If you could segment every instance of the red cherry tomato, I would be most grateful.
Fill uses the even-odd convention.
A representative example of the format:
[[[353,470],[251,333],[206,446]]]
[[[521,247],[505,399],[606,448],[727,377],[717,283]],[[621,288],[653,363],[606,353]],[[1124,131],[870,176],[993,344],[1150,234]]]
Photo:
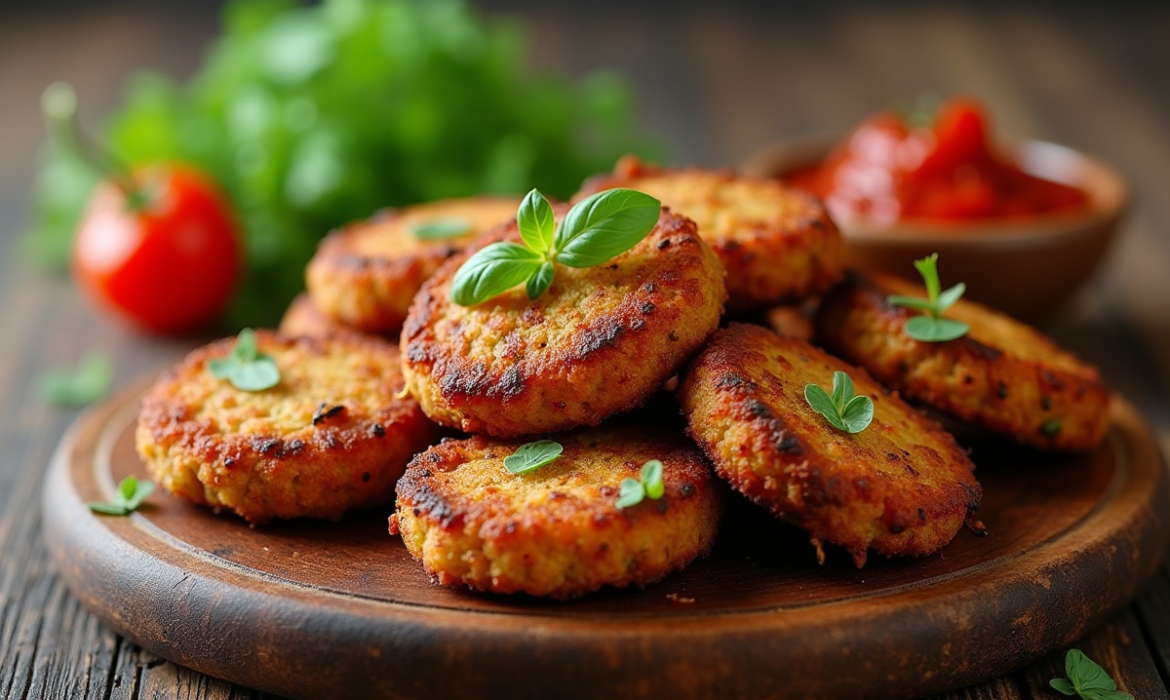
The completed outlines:
[[[151,332],[168,333],[193,329],[213,319],[227,303],[240,273],[241,255],[237,225],[224,197],[210,178],[187,166],[166,165],[140,169],[130,176],[131,193],[107,180],[96,190],[79,225],[73,248],[73,272],[82,289],[99,305]]]

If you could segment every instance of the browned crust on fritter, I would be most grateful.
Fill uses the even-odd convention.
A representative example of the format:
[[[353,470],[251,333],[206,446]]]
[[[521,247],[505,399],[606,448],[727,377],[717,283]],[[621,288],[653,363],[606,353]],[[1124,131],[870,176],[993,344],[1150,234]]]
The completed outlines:
[[[823,301],[816,320],[818,341],[841,356],[865,367],[874,377],[911,398],[1034,447],[1059,450],[1088,450],[1101,443],[1108,429],[1110,391],[1095,367],[1084,363],[1029,326],[979,304],[961,299],[945,315],[970,324],[969,334],[941,344],[916,341],[905,332],[904,325],[916,312],[887,304],[886,297],[892,294],[926,297],[923,287],[890,275],[850,273],[847,281]],[[1051,435],[1044,427],[1056,420],[1060,430]]]
[[[861,369],[853,367],[802,341],[779,336],[760,326],[733,324],[717,333],[689,369],[679,393],[691,434],[714,464],[717,474],[759,505],[809,531],[814,543],[831,542],[844,546],[860,568],[870,548],[884,555],[929,555],[948,543],[978,506],[983,492],[973,475],[974,466],[948,433],[893,394],[888,394]],[[806,384],[815,383],[831,393],[833,371],[844,371],[853,378],[857,394],[870,396],[875,406],[873,423],[861,433],[849,434],[836,430],[807,404],[803,394]]]
[[[742,310],[795,301],[825,292],[840,279],[844,262],[844,242],[820,201],[802,191],[789,188],[779,181],[743,178],[729,171],[710,171],[697,168],[663,169],[629,155],[619,160],[613,172],[588,179],[573,201],[603,190],[622,187],[640,190],[660,199],[664,205],[695,220],[704,239],[712,246],[727,271],[728,310]]]
[[[412,455],[439,439],[439,428],[427,419],[413,399],[396,397],[403,387],[397,348],[385,342],[353,335],[328,339],[291,338],[269,331],[256,331],[258,348],[273,358],[281,372],[281,384],[262,392],[242,392],[207,371],[207,361],[229,355],[236,339],[221,340],[191,352],[184,361],[163,374],[144,398],[137,430],[137,449],[152,477],[168,492],[198,504],[233,510],[255,525],[276,518],[308,517],[337,519],[346,509],[380,505],[391,498],[395,484]]]
[[[321,312],[307,293],[302,293],[295,297],[282,318],[279,331],[286,336],[307,336],[320,339],[327,338],[341,334],[361,334],[359,330],[344,324]]]
[[[641,430],[601,428],[557,435],[565,450],[557,460],[523,476],[507,473],[502,461],[524,441],[504,441],[478,436],[459,441],[448,440],[414,458],[398,486],[397,514],[391,518],[391,532],[400,532],[409,551],[420,560],[435,582],[503,594],[522,593],[565,600],[603,587],[642,586],[660,579],[711,551],[722,507],[722,490],[700,453],[686,440]],[[662,460],[665,496],[622,510],[615,505],[623,478],[638,478],[642,464],[651,459]]]
[[[370,219],[333,231],[323,240],[306,270],[306,281],[309,292],[320,310],[343,324],[371,333],[396,333],[403,323],[414,295],[425,280],[431,276],[447,258],[460,251],[489,229],[515,216],[519,197],[484,197],[453,199],[382,211]],[[472,226],[467,234],[442,240],[422,241],[412,236],[411,228],[426,219],[463,218]]]
[[[449,261],[419,290],[401,338],[407,386],[434,421],[470,432],[509,437],[564,430],[583,425],[598,425],[605,417],[636,407],[664,383],[717,327],[725,295],[720,261],[696,233],[695,223],[664,208],[656,227],[639,245],[601,266],[579,269],[558,265],[551,289],[535,301],[529,301],[522,285],[476,306],[463,307],[450,302],[450,287],[455,272],[472,251]],[[497,240],[521,241],[514,221],[477,244],[477,248]],[[568,209],[557,207],[558,219]]]

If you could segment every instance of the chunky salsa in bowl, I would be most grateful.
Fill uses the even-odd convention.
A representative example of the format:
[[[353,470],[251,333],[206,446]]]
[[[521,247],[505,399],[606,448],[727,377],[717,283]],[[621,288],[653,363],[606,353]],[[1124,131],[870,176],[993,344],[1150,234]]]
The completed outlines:
[[[1124,179],[1109,165],[1073,149],[1041,141],[1024,141],[999,149],[990,137],[984,110],[971,99],[954,99],[933,113],[888,111],[876,114],[846,135],[818,135],[772,145],[745,160],[740,166],[746,175],[780,178],[820,196],[847,240],[849,264],[913,276],[912,261],[936,252],[948,263],[947,277],[966,280],[971,297],[1026,319],[1037,319],[1061,304],[1100,266],[1129,199]]]

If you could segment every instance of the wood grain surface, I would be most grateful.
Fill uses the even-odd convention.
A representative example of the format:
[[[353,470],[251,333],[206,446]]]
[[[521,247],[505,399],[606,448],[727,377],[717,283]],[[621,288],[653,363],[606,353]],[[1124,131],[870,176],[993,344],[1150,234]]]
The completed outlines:
[[[843,552],[830,547],[828,564],[818,565],[805,535],[740,499],[730,508],[712,555],[661,583],[640,590],[604,591],[567,604],[518,596],[493,596],[433,585],[400,542],[386,533],[386,508],[350,515],[335,523],[291,522],[259,528],[158,493],[130,518],[95,515],[84,503],[112,499],[120,479],[147,474],[133,447],[140,392],[133,389],[89,412],[61,441],[44,492],[45,536],[58,570],[75,596],[107,623],[154,653],[217,677],[299,698],[549,697],[894,698],[931,692],[995,678],[1070,642],[1129,603],[1155,572],[1170,536],[1170,476],[1150,432],[1133,408],[1118,397],[1111,406],[1112,430],[1102,448],[1084,455],[1052,455],[991,441],[971,445],[985,493],[978,515],[992,533],[983,539],[964,531],[938,555],[914,560],[876,558],[859,571]]]
[[[1115,164],[1130,178],[1136,192],[1134,211],[1100,275],[1043,328],[1065,346],[1101,366],[1110,383],[1159,431],[1170,430],[1170,198],[1170,83],[1164,76],[1170,61],[1170,6],[1152,3],[923,3],[713,4],[613,3],[523,3],[495,2],[522,13],[531,25],[533,65],[577,75],[605,66],[623,71],[633,79],[646,129],[662,138],[675,162],[723,165],[737,162],[762,144],[815,131],[847,128],[876,108],[913,97],[923,88],[979,95],[990,103],[998,126],[1006,136],[1039,138],[1078,146]],[[17,241],[29,217],[27,201],[37,145],[43,137],[37,106],[40,90],[53,79],[69,79],[78,86],[85,121],[91,124],[120,102],[125,78],[134,69],[153,66],[183,78],[196,66],[216,26],[213,3],[176,2],[163,4],[7,3],[0,10],[0,399],[0,698],[161,698],[269,700],[275,696],[212,678],[155,656],[98,622],[66,588],[41,541],[43,515],[38,498],[51,452],[77,411],[51,408],[38,401],[34,381],[41,370],[75,364],[89,349],[102,349],[114,357],[118,386],[178,359],[207,336],[169,339],[146,338],[93,314],[66,279],[33,271],[17,253]],[[1141,700],[1170,698],[1170,570],[1164,565],[1135,603],[1076,642]],[[1056,698],[1046,685],[1062,666],[1062,650],[1017,672],[937,698]]]

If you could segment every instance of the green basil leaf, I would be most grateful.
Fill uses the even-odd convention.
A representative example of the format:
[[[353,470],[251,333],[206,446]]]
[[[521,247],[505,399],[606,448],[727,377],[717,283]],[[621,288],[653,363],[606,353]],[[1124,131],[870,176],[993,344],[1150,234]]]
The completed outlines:
[[[233,366],[229,378],[230,382],[238,389],[245,391],[263,391],[279,384],[280,380],[280,373],[274,361],[269,356],[260,356],[253,361],[245,363],[238,363]]]
[[[966,290],[965,283],[961,282],[943,292],[939,295],[938,308],[938,312],[940,313],[951,307],[955,303],[962,297]]]
[[[968,324],[951,319],[943,318],[936,318],[929,316],[917,316],[906,321],[905,330],[910,337],[923,342],[943,342],[956,339],[966,335],[969,330]]]
[[[138,478],[134,475],[129,475],[122,480],[118,486],[118,491],[119,501],[123,503],[128,503],[134,496],[138,488]]]
[[[937,308],[940,288],[940,283],[937,271],[937,262],[938,254],[934,253],[924,259],[914,261],[914,265],[918,270],[923,278],[928,292],[928,298],[933,308]]]
[[[646,462],[643,466],[641,472],[641,483],[644,489],[645,495],[651,499],[657,500],[663,496],[665,489],[663,479],[663,464],[660,460],[654,459]]]
[[[515,243],[493,243],[480,250],[463,263],[454,276],[451,289],[451,298],[454,303],[464,306],[472,306],[494,297],[526,280],[539,270],[544,261],[539,254]]]
[[[533,188],[526,196],[519,206],[517,217],[517,222],[520,234],[528,248],[543,255],[552,250],[556,226],[552,207],[544,196]]]
[[[841,421],[848,433],[858,433],[866,429],[872,422],[874,415],[874,406],[872,400],[866,396],[856,396],[849,401],[841,413]]]
[[[91,511],[109,515],[117,515],[122,516],[127,515],[130,511],[129,507],[119,504],[113,504],[97,502],[88,502],[87,505]]]
[[[1050,681],[1050,686],[1059,692],[1069,696],[1076,695],[1075,687],[1067,680],[1063,678],[1055,678]]]
[[[1059,419],[1050,419],[1041,426],[1041,432],[1050,437],[1054,437],[1060,433],[1061,425]]]
[[[550,463],[559,457],[563,451],[563,446],[555,441],[546,440],[523,444],[512,454],[504,458],[504,467],[512,474],[525,474]]]
[[[935,312],[935,307],[928,300],[916,297],[903,296],[899,295],[891,295],[886,298],[887,305],[910,308],[931,313]]]
[[[529,299],[534,300],[544,294],[550,287],[554,277],[554,267],[552,263],[545,261],[538,269],[527,281],[526,290]]]
[[[239,362],[250,362],[257,358],[257,349],[254,331],[250,328],[244,328],[239,333],[232,354],[232,358]]]
[[[420,240],[440,240],[462,236],[472,231],[472,224],[469,220],[461,218],[449,218],[447,219],[437,219],[419,223],[412,228],[413,235]]]
[[[138,481],[134,494],[124,503],[129,510],[135,510],[143,503],[145,499],[155,491],[155,484],[150,481]]]
[[[642,501],[645,495],[645,489],[641,481],[631,478],[625,478],[621,483],[619,497],[615,503],[616,507],[620,509],[628,508],[638,504]]]
[[[102,398],[107,394],[112,383],[113,373],[113,366],[109,357],[102,353],[92,352],[86,355],[75,371],[51,371],[41,374],[38,378],[38,393],[48,403],[61,406],[80,406],[92,403]]]
[[[588,267],[601,264],[630,249],[646,237],[658,221],[662,203],[648,195],[631,189],[614,189],[595,194],[579,202],[564,217],[554,239],[557,261],[572,267]]]

